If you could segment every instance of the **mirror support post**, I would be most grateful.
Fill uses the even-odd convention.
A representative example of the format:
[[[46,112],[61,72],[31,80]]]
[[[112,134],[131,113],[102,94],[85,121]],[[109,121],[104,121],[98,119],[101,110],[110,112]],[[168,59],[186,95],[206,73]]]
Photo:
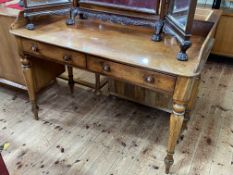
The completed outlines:
[[[221,0],[214,0],[212,7],[214,9],[219,9],[221,5]]]
[[[26,17],[28,22],[26,26],[24,27],[29,30],[34,30],[35,29],[35,25],[36,24],[32,23],[32,19],[31,18],[33,17]]]
[[[188,56],[186,52],[191,46],[192,44],[193,43],[189,40],[184,40],[180,45],[180,51],[177,55],[177,59],[180,61],[187,61],[188,60]]]
[[[162,36],[161,36],[163,29],[164,24],[164,20],[159,20],[155,25],[155,32],[152,37],[152,40],[156,42],[158,42],[162,40]]]
[[[70,13],[70,17],[66,20],[66,24],[69,25],[74,25],[75,23],[75,19],[78,14],[78,9],[76,8],[71,8]]]
[[[185,3],[182,1],[170,0],[169,3],[165,3],[168,1],[164,0],[162,2],[163,6],[166,9],[164,14],[161,19],[164,17],[164,23],[162,28],[163,32],[171,35],[175,37],[178,41],[180,45],[180,50],[176,57],[178,61],[187,61],[188,59],[187,50],[191,47],[192,43],[190,39],[192,32],[192,28],[197,2],[197,0],[193,0],[185,1]],[[156,28],[157,30],[153,37],[153,40],[158,41],[162,38],[160,36],[161,29],[159,25],[157,25]]]

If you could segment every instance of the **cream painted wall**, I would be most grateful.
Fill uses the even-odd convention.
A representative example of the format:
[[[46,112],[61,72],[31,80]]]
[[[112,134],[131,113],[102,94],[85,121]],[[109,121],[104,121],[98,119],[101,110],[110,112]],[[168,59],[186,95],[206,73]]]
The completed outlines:
[[[229,1],[231,0],[222,0],[222,4],[221,5],[225,7],[229,7],[233,8],[233,2],[230,3]],[[208,5],[212,5],[214,0],[198,0],[198,3],[201,4]]]

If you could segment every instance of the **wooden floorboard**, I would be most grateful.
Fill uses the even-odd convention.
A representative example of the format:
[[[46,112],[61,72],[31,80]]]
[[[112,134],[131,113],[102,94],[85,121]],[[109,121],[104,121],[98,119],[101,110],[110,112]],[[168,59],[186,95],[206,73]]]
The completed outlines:
[[[26,93],[0,87],[0,143],[10,142],[10,148],[2,153],[11,175],[94,175],[164,175],[164,165],[163,160],[166,154],[166,148],[168,133],[169,114],[164,112],[117,98],[107,96],[105,92],[100,96],[96,96],[92,90],[81,86],[76,86],[74,95],[70,94],[67,82],[60,80],[39,95],[40,121],[35,121],[31,112],[31,107]],[[183,175],[232,175],[233,171],[233,65],[210,61],[206,65],[202,77],[197,102],[187,129],[184,133],[184,138],[180,140],[175,153],[175,162],[170,174]],[[94,82],[93,76],[82,72],[76,74],[77,78],[81,76]]]

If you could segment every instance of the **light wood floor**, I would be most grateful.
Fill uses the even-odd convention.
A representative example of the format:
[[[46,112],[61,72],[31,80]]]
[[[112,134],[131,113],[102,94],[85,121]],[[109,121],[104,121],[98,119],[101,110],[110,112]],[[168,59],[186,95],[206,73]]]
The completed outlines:
[[[164,112],[112,97],[104,96],[97,97],[92,91],[79,86],[75,88],[75,93],[73,97],[70,95],[68,86],[63,80],[43,92],[39,97],[40,113],[40,121],[35,121],[31,112],[31,108],[26,94],[5,88],[0,87],[0,143],[9,142],[10,148],[3,155],[11,175],[41,175],[45,174],[58,175],[164,175],[164,169],[163,160],[166,154],[169,114]],[[184,137],[179,143],[176,150],[175,161],[171,174],[184,175],[233,175],[233,64],[208,62],[204,71],[196,106],[189,124],[188,130],[184,133]]]

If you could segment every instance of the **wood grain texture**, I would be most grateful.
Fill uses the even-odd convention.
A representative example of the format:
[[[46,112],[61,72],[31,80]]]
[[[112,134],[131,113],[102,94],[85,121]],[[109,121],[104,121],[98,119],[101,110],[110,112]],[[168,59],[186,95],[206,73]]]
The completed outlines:
[[[217,25],[213,25],[210,36],[205,39],[205,36],[199,35],[193,35],[191,39],[193,44],[188,53],[189,57],[189,61],[185,62],[180,62],[176,60],[175,56],[179,49],[179,45],[174,38],[167,36],[164,37],[164,42],[154,43],[156,42],[151,41],[151,36],[154,30],[140,27],[125,26],[102,22],[95,20],[81,20],[74,26],[66,26],[64,19],[58,18],[49,18],[46,20],[37,20],[37,30],[31,31],[26,30],[23,26],[20,27],[11,31],[11,33],[17,36],[28,38],[34,41],[42,42],[83,53],[87,53],[96,56],[101,57],[110,61],[119,62],[124,64],[136,66],[168,74],[193,77],[201,73],[201,69],[197,69],[201,63],[201,58],[203,57],[204,47],[208,44],[212,36],[212,33]],[[219,11],[213,11],[207,21],[215,23],[221,14]]]
[[[31,55],[44,58],[51,59],[59,63],[64,62],[67,64],[73,64],[74,66],[83,68],[86,67],[86,59],[84,54],[68,50],[47,44],[41,43],[35,41],[24,39],[21,40],[22,44],[22,50],[27,53],[31,54]]]
[[[55,80],[57,76],[58,76],[64,72],[65,72],[65,69],[63,65],[58,64],[50,62],[46,60],[37,60],[36,58],[32,57],[30,57],[31,62],[33,70],[34,78],[36,84],[35,85],[36,91],[37,93],[41,90],[47,86],[53,81]],[[36,66],[39,64],[41,66]]]
[[[172,93],[173,92],[175,87],[176,77],[159,73],[145,70],[128,66],[104,60],[97,57],[89,56],[87,59],[87,69],[94,72],[101,73],[108,76],[112,76],[112,77],[125,80],[131,82],[135,84],[139,84],[140,86],[144,86],[153,89],[157,89],[168,93]]]
[[[9,32],[11,24],[15,21],[19,11],[14,9],[7,8],[3,5],[0,5],[0,46],[1,50],[0,55],[0,81],[1,83],[25,90],[27,88],[26,85],[25,79],[24,79],[20,61],[21,57],[19,55],[19,50],[18,46],[20,41],[16,40],[14,36],[11,34]],[[40,68],[35,68],[34,70],[35,80],[35,84],[36,92],[44,88],[61,73],[64,72],[64,68],[60,65],[55,65],[45,61],[40,62],[41,66]],[[32,66],[36,64],[36,59],[32,64]]]
[[[109,90],[112,95],[129,100],[155,108],[161,109],[165,111],[170,112],[172,111],[172,96],[168,94],[161,93],[142,87],[118,80],[109,80]]]
[[[75,86],[75,93],[72,98],[68,95],[70,91],[66,81],[58,81],[58,83],[42,93],[39,100],[41,114],[41,120],[35,121],[31,116],[30,107],[26,93],[13,91],[5,88],[1,88],[0,95],[0,143],[10,142],[11,146],[8,151],[2,153],[11,175],[22,174],[26,175],[51,174],[73,175],[77,173],[97,175],[109,174],[120,175],[142,175],[147,174],[164,175],[164,168],[163,159],[166,154],[165,150],[168,130],[169,115],[167,113],[126,101],[105,96],[96,97],[91,91],[80,86]],[[228,63],[222,63],[208,62],[203,72],[196,106],[185,134],[183,140],[179,142],[175,156],[176,163],[173,167],[170,174],[187,175],[214,175],[218,174],[231,175],[233,169],[232,165],[233,125],[233,107],[233,94],[232,90],[233,84],[233,67]],[[90,76],[83,73],[83,79]],[[94,78],[90,77],[94,81]]]
[[[30,60],[29,60],[27,56],[26,56],[21,59],[22,69],[24,75],[25,81],[26,82],[29,96],[29,98],[32,104],[32,111],[34,114],[35,119],[38,120],[38,108],[36,102],[36,82],[33,73],[34,73],[32,68],[32,64]]]
[[[99,80],[96,79],[98,79],[95,75],[94,73],[91,73],[84,70],[80,69],[73,68],[73,72],[74,77],[73,78],[74,82],[80,85],[82,85],[96,90],[103,87],[108,83],[108,79],[106,77],[102,76],[100,76],[100,83],[101,84],[97,85]],[[66,80],[68,80],[68,73],[66,70],[66,72],[59,76],[59,78]]]
[[[12,14],[11,11],[3,11],[3,7],[0,6],[0,46],[1,50],[0,55],[0,77],[13,82],[17,83],[21,85],[25,85],[25,83],[21,69],[20,64],[20,58],[18,55],[17,49],[17,45],[15,39],[9,32],[9,28],[16,18],[17,13]]]
[[[232,58],[233,56],[233,38],[233,18],[232,11],[231,14],[223,14],[220,21],[218,26],[215,38],[216,36],[216,41],[214,47],[212,51],[212,53],[219,55],[227,56]]]

